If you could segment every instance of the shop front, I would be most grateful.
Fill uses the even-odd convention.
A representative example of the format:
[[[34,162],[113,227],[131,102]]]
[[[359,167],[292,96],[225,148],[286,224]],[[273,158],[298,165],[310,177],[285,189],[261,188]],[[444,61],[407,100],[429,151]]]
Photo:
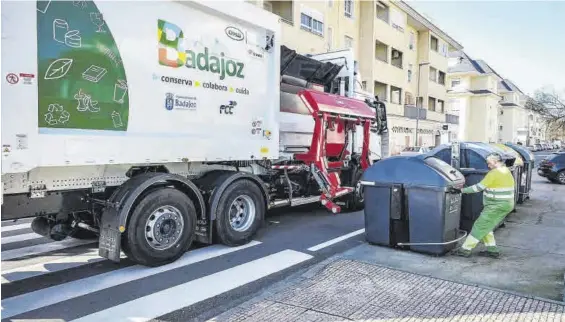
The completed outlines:
[[[418,125],[417,145],[416,142],[416,121],[411,119],[397,119],[389,118],[389,122],[393,126],[389,126],[390,146],[390,155],[398,155],[404,148],[414,146],[424,146],[428,147],[438,145],[442,142],[442,135],[437,128],[438,124],[428,122],[424,121],[420,121]]]

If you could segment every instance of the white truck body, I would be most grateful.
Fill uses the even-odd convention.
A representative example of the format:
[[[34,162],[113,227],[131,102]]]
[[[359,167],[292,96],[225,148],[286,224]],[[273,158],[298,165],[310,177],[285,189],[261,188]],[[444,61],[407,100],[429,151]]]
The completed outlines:
[[[2,1],[2,179],[5,193],[28,192],[31,184],[43,182],[49,190],[90,187],[93,180],[105,179],[108,185],[125,182],[124,170],[135,164],[168,164],[171,172],[186,174],[191,171],[187,162],[226,160],[277,159],[279,151],[279,92],[280,28],[277,16],[242,1],[227,7],[224,2],[198,1],[139,2],[135,4],[119,1]],[[275,41],[267,47],[267,38]]]

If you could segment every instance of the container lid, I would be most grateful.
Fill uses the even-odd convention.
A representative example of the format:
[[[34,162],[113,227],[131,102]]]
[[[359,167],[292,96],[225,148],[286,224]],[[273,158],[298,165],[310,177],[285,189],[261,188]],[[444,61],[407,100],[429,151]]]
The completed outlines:
[[[525,147],[520,145],[509,143],[505,143],[505,145],[510,147],[518,152],[526,162],[530,162],[535,161],[535,157],[533,153]]]
[[[446,163],[438,159],[428,155],[423,154],[414,156],[395,156],[383,159],[375,163],[364,172],[362,181],[365,181],[380,184],[391,184],[395,183],[407,186],[449,187],[456,183],[460,183],[464,180],[464,176],[457,170]]]

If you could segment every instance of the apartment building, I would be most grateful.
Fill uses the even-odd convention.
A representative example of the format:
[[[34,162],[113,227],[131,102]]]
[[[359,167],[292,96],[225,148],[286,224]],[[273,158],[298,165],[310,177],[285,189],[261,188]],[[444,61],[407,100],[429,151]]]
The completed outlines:
[[[449,51],[461,50],[462,46],[443,31],[404,2],[400,1],[360,1],[360,17],[362,22],[359,29],[359,38],[361,45],[359,49],[359,68],[365,89],[372,92],[386,102],[389,121],[391,154],[399,153],[405,146],[433,146],[450,141],[456,135],[458,123],[457,116],[449,114],[446,108],[446,86]]]
[[[503,80],[485,61],[472,59],[464,51],[454,51],[449,54],[447,84],[448,110],[459,117],[458,140],[466,141],[497,142],[502,142],[502,137],[500,131],[500,116],[504,112],[500,104],[502,96],[499,92],[499,83]]]
[[[265,0],[249,0],[247,1],[261,7],[281,17],[282,43],[302,54],[316,54],[338,49],[354,48],[354,52],[358,54],[359,14],[360,1],[347,0],[309,1],[275,0],[271,1]]]
[[[507,79],[499,81],[498,89],[501,96],[501,100],[500,104],[502,107],[501,111],[499,128],[500,138],[502,142],[507,142],[520,143],[528,145],[536,143],[536,137],[539,137],[541,133],[541,126],[540,122],[541,118],[535,113],[525,108],[525,105],[528,98],[514,83]]]
[[[462,51],[450,52],[448,72],[448,111],[459,116],[459,125],[458,140],[499,143],[510,142],[514,143],[531,144],[543,141],[544,133],[544,122],[540,115],[524,108],[528,97],[511,81],[504,78],[483,60],[475,60]]]
[[[430,146],[448,142],[457,135],[458,117],[446,111],[446,82],[448,55],[450,51],[462,49],[462,46],[404,2],[400,1],[363,1],[357,0],[333,1],[286,1],[246,0],[281,17],[282,27],[282,43],[287,46],[303,54],[312,54],[348,48],[354,49],[364,89],[376,95],[387,103],[389,121],[391,154],[395,154],[407,146],[419,145]]]

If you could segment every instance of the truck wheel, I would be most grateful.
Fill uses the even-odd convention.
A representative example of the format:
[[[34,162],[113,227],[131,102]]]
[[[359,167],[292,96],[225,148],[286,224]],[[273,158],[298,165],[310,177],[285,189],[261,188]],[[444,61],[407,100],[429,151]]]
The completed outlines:
[[[355,173],[355,180],[353,181],[355,190],[347,197],[346,206],[347,211],[356,211],[360,210],[364,208],[364,202],[363,187],[360,182],[362,177],[363,171],[358,168]]]
[[[184,254],[191,244],[195,236],[196,218],[196,209],[191,199],[185,194],[173,188],[163,188],[147,193],[133,210],[129,219],[122,249],[129,258],[138,263],[147,266],[158,266],[173,262]]]
[[[219,201],[216,213],[215,228],[216,236],[221,243],[228,246],[238,246],[248,243],[253,237],[259,228],[265,215],[265,203],[263,195],[259,187],[248,180],[237,180],[229,186],[223,193]]]

